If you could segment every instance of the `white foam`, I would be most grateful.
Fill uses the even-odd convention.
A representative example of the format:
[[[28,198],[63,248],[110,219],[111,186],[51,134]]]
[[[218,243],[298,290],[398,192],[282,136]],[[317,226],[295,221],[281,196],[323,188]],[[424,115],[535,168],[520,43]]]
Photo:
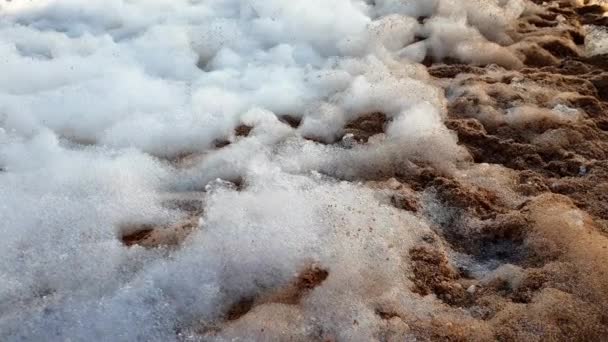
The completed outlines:
[[[414,216],[386,205],[387,200],[369,189],[339,179],[361,179],[376,173],[388,175],[412,161],[432,164],[447,172],[467,156],[443,122],[447,101],[421,65],[410,64],[427,56],[459,58],[466,62],[487,63],[496,60],[495,51],[479,60],[464,51],[471,46],[488,46],[497,51],[505,36],[489,29],[498,14],[500,31],[505,30],[519,10],[521,1],[491,1],[488,8],[464,1],[420,1],[300,0],[205,0],[92,1],[76,0],[1,1],[0,6],[0,240],[0,340],[175,340],[176,330],[194,327],[202,321],[220,323],[228,307],[243,296],[250,296],[287,284],[300,268],[313,261],[329,269],[329,279],[305,302],[301,317],[312,326],[321,326],[345,339],[371,336],[382,326],[373,313],[376,301],[406,304],[422,315],[430,304],[409,291],[407,250],[428,227]],[[201,227],[175,252],[123,246],[118,238],[122,224],[175,222],[186,214],[162,206],[165,192],[200,190],[217,179],[244,182],[243,192],[227,186],[210,186]],[[342,136],[345,122],[378,110],[390,119],[385,133],[349,149],[305,140],[311,136],[328,143]],[[198,154],[191,168],[180,171],[159,158]],[[301,127],[295,130],[277,119],[284,114],[304,119]],[[255,127],[249,137],[235,137],[233,131],[241,122]],[[225,138],[234,144],[214,151],[214,142]],[[422,24],[416,19],[422,15],[430,18]],[[360,322],[360,328],[352,328],[353,318]],[[325,317],[319,322],[310,321],[314,316]]]
[[[588,34],[585,37],[585,51],[588,56],[591,56],[604,54],[608,54],[608,31],[603,27],[589,25],[585,27]]]

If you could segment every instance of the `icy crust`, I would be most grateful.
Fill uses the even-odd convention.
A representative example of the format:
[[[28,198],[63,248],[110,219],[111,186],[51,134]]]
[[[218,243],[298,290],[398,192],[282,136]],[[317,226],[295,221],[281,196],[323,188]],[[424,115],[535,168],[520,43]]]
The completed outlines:
[[[516,154],[540,146],[547,156],[562,147],[580,151],[558,128],[594,131],[596,150],[602,152],[601,77],[591,71],[583,81],[531,73],[527,66],[558,66],[562,53],[578,56],[581,25],[571,26],[543,7],[524,0],[395,1],[163,0],[145,1],[0,1],[0,222],[0,340],[208,341],[261,340],[341,341],[400,340],[532,340],[569,338],[596,339],[606,334],[604,265],[606,240],[595,220],[604,218],[602,208],[582,212],[579,198],[545,194],[549,175],[589,175],[601,180],[603,168],[576,155],[555,167],[517,159]],[[450,81],[442,76],[452,68],[460,75]],[[571,17],[568,6],[557,7],[564,19]],[[535,22],[546,37],[528,30]],[[529,166],[534,172],[524,175],[516,166]],[[503,142],[510,133],[519,143]],[[583,184],[569,194],[581,194]]]

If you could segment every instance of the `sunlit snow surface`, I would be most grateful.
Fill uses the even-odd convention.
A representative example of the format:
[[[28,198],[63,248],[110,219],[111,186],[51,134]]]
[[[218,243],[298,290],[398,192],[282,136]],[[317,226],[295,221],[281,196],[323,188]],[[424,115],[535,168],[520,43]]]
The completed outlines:
[[[280,310],[276,311],[276,325],[287,324],[278,337],[305,335],[307,327],[320,324],[344,339],[367,340],[379,326],[372,303],[382,301],[404,305],[423,316],[436,305],[410,293],[407,251],[429,228],[426,222],[390,206],[381,195],[357,183],[338,181],[356,179],[376,169],[398,168],[412,159],[428,162],[447,172],[466,156],[442,122],[446,100],[420,63],[428,52],[474,63],[479,59],[515,64],[519,61],[497,44],[509,39],[502,30],[525,9],[522,1],[492,0],[383,0],[369,1],[345,0],[17,0],[0,2],[0,282],[0,341],[168,341],[180,338],[178,332],[202,322],[219,322],[233,301],[287,283],[302,266],[315,262],[330,270],[330,276],[299,308],[297,329],[290,328]],[[162,205],[166,193],[199,191],[206,203],[199,228],[175,251],[124,246],[119,239],[120,227],[126,223],[173,222],[186,214]],[[365,145],[347,149],[303,139],[331,142],[341,137],[344,124],[360,115],[382,111],[392,120],[384,135]],[[242,191],[220,186],[204,193],[205,186],[218,178],[243,181]],[[198,156],[188,168],[177,167],[168,161],[184,155]],[[278,120],[281,114],[304,118],[296,130]],[[234,137],[233,129],[242,123],[255,127],[249,137]],[[215,336],[219,339],[248,336],[245,329]],[[216,140],[229,139],[234,143],[222,149],[213,148]],[[418,17],[431,17],[423,25]]]

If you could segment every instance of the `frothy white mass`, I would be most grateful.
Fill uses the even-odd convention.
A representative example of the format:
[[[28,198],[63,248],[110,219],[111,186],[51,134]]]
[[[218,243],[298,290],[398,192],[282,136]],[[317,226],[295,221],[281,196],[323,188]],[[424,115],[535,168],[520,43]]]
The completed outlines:
[[[331,0],[13,0],[0,3],[0,341],[91,341],[178,340],[177,332],[201,322],[217,322],[235,301],[286,284],[301,268],[314,262],[329,270],[329,278],[309,295],[298,309],[274,305],[259,311],[259,318],[276,320],[275,338],[305,339],[309,328],[320,324],[344,340],[369,340],[382,323],[373,315],[375,302],[391,303],[421,316],[439,304],[410,293],[407,250],[429,229],[426,221],[391,207],[382,194],[359,184],[338,181],[365,179],[369,173],[402,168],[410,162],[430,163],[447,173],[469,157],[443,123],[447,100],[419,62],[428,57],[451,57],[470,63],[494,63],[517,68],[521,62],[503,46],[510,23],[526,9],[520,0]],[[177,222],[187,214],[162,204],[167,193],[194,192],[205,202],[199,226],[178,250],[125,247],[118,238],[125,224]],[[372,112],[383,112],[390,121],[385,133],[360,146],[322,145],[342,138],[345,123]],[[215,337],[220,340],[251,336],[247,320]],[[244,183],[241,191],[227,186],[206,186],[218,179]],[[254,127],[249,137],[237,137],[233,132],[241,123]],[[286,114],[303,120],[295,129],[278,119]],[[193,155],[188,167],[179,167],[166,160]],[[233,144],[216,150],[215,142],[226,138]]]

